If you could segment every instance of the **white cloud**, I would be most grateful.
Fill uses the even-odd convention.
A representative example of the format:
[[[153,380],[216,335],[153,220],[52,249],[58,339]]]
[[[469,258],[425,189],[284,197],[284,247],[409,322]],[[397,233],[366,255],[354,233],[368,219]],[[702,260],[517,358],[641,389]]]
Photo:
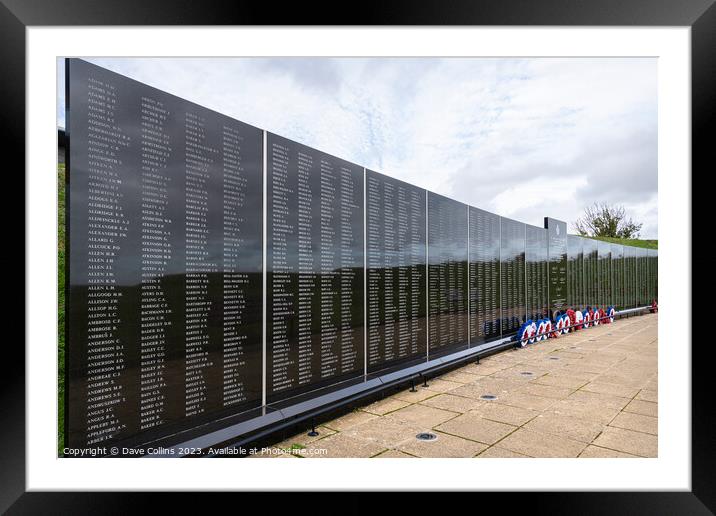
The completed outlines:
[[[95,63],[207,107],[354,162],[479,207],[541,227],[544,215],[573,222],[585,207],[597,201],[623,204],[632,218],[644,222],[642,237],[657,238],[657,61],[650,58],[436,59],[405,58],[387,59],[353,58],[152,59],[92,59]],[[58,124],[64,124],[61,88],[58,84]]]

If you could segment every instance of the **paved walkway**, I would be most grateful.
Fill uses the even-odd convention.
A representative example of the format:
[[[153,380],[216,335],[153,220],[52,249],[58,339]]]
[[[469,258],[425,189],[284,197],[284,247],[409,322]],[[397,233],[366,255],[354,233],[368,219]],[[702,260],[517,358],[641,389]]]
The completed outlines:
[[[330,457],[475,457],[479,458],[538,457],[657,457],[657,333],[658,315],[651,314],[622,320],[535,344],[522,349],[508,351],[481,360],[480,364],[470,364],[430,380],[428,387],[417,387],[417,392],[402,391],[318,427],[319,437],[309,437],[304,432],[276,445],[278,449],[293,449],[293,453],[281,453],[276,449],[260,455],[285,458]],[[432,442],[415,439],[419,432],[433,432],[438,438]],[[482,400],[482,395],[495,395],[495,401]]]

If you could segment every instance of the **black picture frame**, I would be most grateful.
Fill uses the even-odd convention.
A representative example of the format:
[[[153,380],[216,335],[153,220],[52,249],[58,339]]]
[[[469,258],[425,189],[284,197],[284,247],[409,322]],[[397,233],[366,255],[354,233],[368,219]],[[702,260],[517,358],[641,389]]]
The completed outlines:
[[[293,2],[278,9],[271,3],[231,1],[193,2],[110,0],[100,3],[95,0],[71,0],[63,2],[19,0],[2,0],[0,7],[0,63],[3,67],[0,82],[0,132],[6,156],[18,171],[25,169],[25,33],[27,26],[192,25],[456,25],[643,26],[689,26],[691,30],[692,116],[692,171],[712,169],[716,151],[710,137],[714,132],[716,105],[716,7],[713,0],[538,0],[451,0],[363,2],[352,10],[350,17],[341,16],[343,9],[329,8],[319,3]],[[714,444],[716,429],[708,355],[710,344],[684,329],[684,341],[667,345],[691,346],[692,368],[692,488],[690,492],[576,493],[513,495],[501,502],[504,511],[526,502],[533,511],[576,514],[709,514],[716,510],[716,455]],[[25,492],[25,367],[25,355],[21,346],[5,346],[5,362],[16,366],[5,367],[0,381],[0,511],[10,514],[38,513],[65,514],[123,514],[146,507],[148,495],[53,493]],[[167,505],[170,497],[186,511],[206,507],[200,497],[179,493],[161,496]],[[274,497],[270,501],[273,510],[296,508],[295,497],[284,498],[285,503]],[[369,511],[369,505],[345,498],[340,501],[353,512]],[[692,265],[707,270],[704,254],[696,255]],[[19,179],[11,197],[19,198],[25,182]],[[699,177],[692,172],[684,171],[683,181]],[[681,318],[673,323],[683,325],[690,314],[678,314]],[[480,506],[491,501],[483,494],[476,501]],[[23,267],[26,276],[33,272]]]

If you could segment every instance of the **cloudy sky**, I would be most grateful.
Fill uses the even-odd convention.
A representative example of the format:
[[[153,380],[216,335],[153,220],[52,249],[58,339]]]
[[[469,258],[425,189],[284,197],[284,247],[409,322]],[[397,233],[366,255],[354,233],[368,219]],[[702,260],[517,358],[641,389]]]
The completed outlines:
[[[597,201],[623,205],[631,218],[644,223],[641,238],[658,238],[657,209],[657,60],[652,58],[523,58],[256,58],[210,59],[94,58],[89,61],[230,116],[383,173],[504,216],[540,226],[545,215],[572,223],[585,207]],[[59,66],[57,125],[64,126],[63,66]]]

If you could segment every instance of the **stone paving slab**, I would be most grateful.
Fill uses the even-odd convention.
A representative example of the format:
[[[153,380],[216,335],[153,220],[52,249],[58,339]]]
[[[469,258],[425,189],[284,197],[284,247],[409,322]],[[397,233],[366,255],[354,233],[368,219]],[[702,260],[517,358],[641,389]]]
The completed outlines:
[[[363,409],[364,411],[372,414],[381,416],[400,409],[410,405],[411,403],[396,397],[389,397],[373,403],[367,406]]]
[[[657,436],[635,431],[612,427],[607,427],[592,444],[643,457],[657,457],[658,441]]]
[[[531,382],[520,390],[520,392],[548,398],[563,399],[569,396],[574,390],[569,388],[552,386],[533,383]]]
[[[409,423],[417,425],[421,427],[432,428],[436,426],[460,415],[459,413],[446,410],[425,405],[417,404],[413,404],[391,413],[386,417],[405,423]]]
[[[472,411],[461,415],[447,422],[436,427],[437,430],[457,436],[476,441],[490,445],[502,439],[509,434],[518,428],[515,426],[482,418],[479,412]]]
[[[444,393],[420,402],[420,404],[459,413],[464,413],[475,409],[488,402],[477,399],[470,398],[462,396],[458,396],[451,393]]]
[[[581,389],[571,394],[566,400],[576,402],[583,406],[592,407],[605,407],[614,408],[620,410],[630,403],[630,399],[610,394],[593,392]]]
[[[603,325],[487,357],[428,380],[428,386],[416,385],[416,393],[407,389],[356,409],[318,427],[319,436],[308,437],[305,432],[281,441],[275,448],[292,449],[292,453],[261,453],[256,458],[353,457],[398,458],[443,457],[509,458],[549,457],[612,458],[657,457],[658,449],[658,315],[650,314]],[[432,441],[419,441],[415,435],[428,431],[438,437]],[[497,396],[496,400],[488,401],[481,398],[485,393]]]
[[[634,399],[637,400],[641,400],[653,402],[658,402],[658,392],[646,389],[641,389]]]
[[[600,382],[622,385],[641,389],[645,388],[648,381],[642,378],[638,378],[624,374],[611,374],[608,372],[598,377]]]
[[[482,359],[480,364],[472,364],[464,366],[460,369],[468,373],[475,374],[482,376],[488,376],[493,374],[504,369],[509,366],[502,365],[491,362],[487,359]]]
[[[447,380],[445,381],[455,382],[463,384],[468,383],[472,383],[484,377],[485,376],[463,371],[459,369],[449,373],[442,376],[440,380]]]
[[[533,395],[528,393],[515,390],[498,398],[502,404],[528,409],[541,411],[549,408],[559,401],[557,399]]]
[[[593,376],[587,378],[562,374],[555,371],[549,374],[536,379],[535,382],[542,385],[548,385],[558,387],[577,389],[589,383]]]
[[[380,444],[384,448],[395,448],[396,445],[408,439],[412,439],[419,433],[423,432],[428,429],[424,426],[401,421],[386,417],[381,417],[355,426],[343,433],[357,439]]]
[[[596,382],[591,382],[580,389],[585,391],[603,394],[609,394],[626,398],[631,399],[635,397],[639,390],[631,387],[615,384]]]
[[[604,427],[602,424],[594,421],[586,420],[554,412],[547,412],[539,415],[524,425],[524,428],[535,432],[552,434],[562,436],[579,442],[590,443],[599,435]]]
[[[438,379],[431,379],[428,383],[428,387],[425,388],[426,390],[439,393],[449,392],[454,390],[462,386],[466,382],[460,382],[445,380],[440,378]],[[473,379],[477,379],[477,376],[472,375]]]
[[[632,413],[639,414],[656,417],[658,416],[658,404],[653,402],[638,400],[632,400],[626,407],[623,411]]]
[[[453,395],[461,396],[477,400],[482,398],[482,396],[500,396],[506,394],[512,389],[516,389],[518,385],[507,385],[498,381],[502,379],[493,379],[493,381],[479,382],[471,384],[465,384],[449,392]]]
[[[557,404],[553,407],[555,413],[579,419],[583,419],[598,422],[606,426],[619,412],[620,410],[604,406],[583,406],[578,402],[571,402],[569,403],[564,402]]]
[[[520,428],[504,439],[500,441],[500,447],[531,457],[539,457],[562,458],[577,457],[580,453],[587,445],[583,443],[558,435],[540,432],[531,431],[524,428]]]
[[[634,413],[622,412],[611,421],[609,426],[621,428],[656,435],[658,434],[658,418]]]
[[[492,375],[495,378],[504,378],[524,382],[531,381],[551,372],[548,369],[533,365],[520,363],[520,364],[504,369]]]
[[[487,445],[448,434],[440,432],[435,432],[437,439],[433,441],[420,441],[416,439],[410,439],[398,445],[397,449],[417,457],[446,458],[470,458],[487,449]]]
[[[638,456],[633,455],[597,446],[589,445],[579,456],[579,458],[638,458]]]
[[[479,414],[482,418],[517,426],[523,425],[541,413],[535,410],[507,405],[495,402],[496,403],[484,403],[471,412]]]
[[[343,431],[352,427],[378,417],[380,417],[376,414],[360,410],[356,410],[329,422],[325,426],[335,431]]]
[[[438,393],[434,390],[419,388],[416,387],[416,391],[414,393],[409,389],[395,395],[393,396],[397,399],[411,403],[415,403],[436,395]]]
[[[521,454],[501,447],[497,445],[494,445],[478,455],[477,458],[531,458]]]

